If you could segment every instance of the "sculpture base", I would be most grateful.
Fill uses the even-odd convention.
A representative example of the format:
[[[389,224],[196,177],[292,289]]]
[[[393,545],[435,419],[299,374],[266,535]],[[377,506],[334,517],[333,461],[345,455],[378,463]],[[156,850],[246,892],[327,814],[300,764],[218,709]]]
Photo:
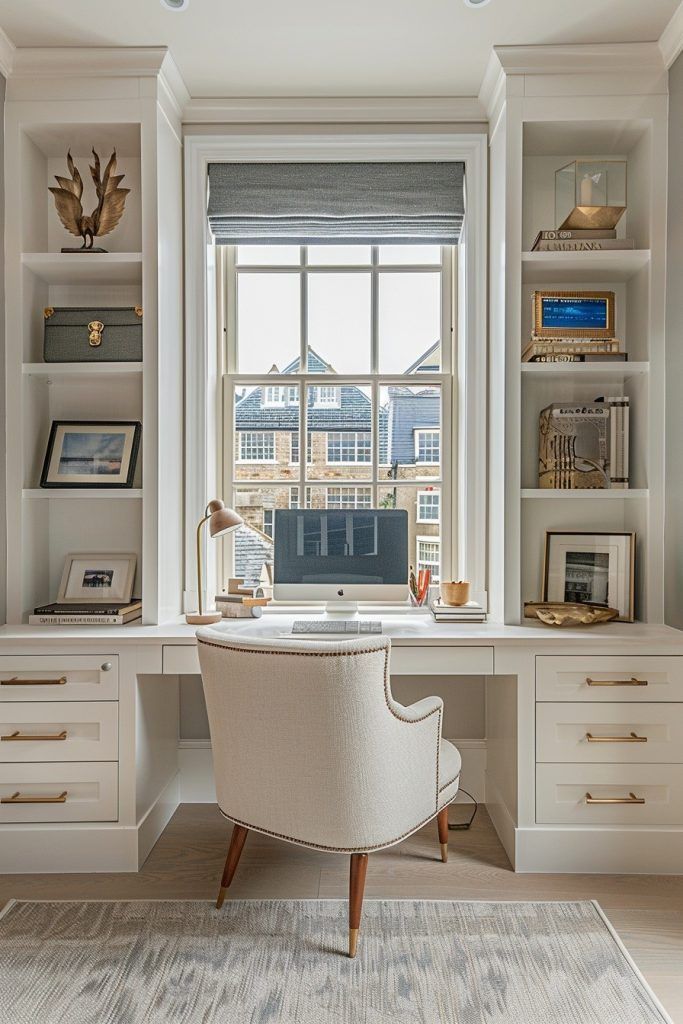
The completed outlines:
[[[106,253],[109,251],[101,247],[83,248],[85,247],[61,247],[61,253]]]
[[[196,613],[189,613],[185,615],[186,623],[194,625],[206,625],[215,623],[221,621],[222,615],[220,611],[206,612],[202,614]]]

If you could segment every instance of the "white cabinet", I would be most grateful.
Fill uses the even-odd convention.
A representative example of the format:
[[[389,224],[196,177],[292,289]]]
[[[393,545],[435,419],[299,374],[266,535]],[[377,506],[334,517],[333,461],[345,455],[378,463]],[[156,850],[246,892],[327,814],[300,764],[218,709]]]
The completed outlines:
[[[537,765],[536,782],[537,824],[558,824],[587,827],[617,825],[637,826],[678,825],[683,824],[683,765],[622,764],[541,764]],[[557,843],[562,844],[562,838],[558,836]]]
[[[657,701],[672,702],[683,701],[683,658],[679,656],[641,655],[616,656],[573,655],[569,656],[540,656],[536,658],[536,697],[538,701],[575,701],[608,702]]]
[[[0,764],[0,823],[79,822],[116,821],[118,817],[118,764],[109,762],[72,762],[66,763],[43,762],[22,764]]]
[[[119,675],[119,660],[117,655],[104,654],[90,655],[12,655],[0,656],[0,702],[20,701],[97,701],[114,700],[118,699]]]
[[[13,702],[0,705],[0,763],[41,761],[118,761],[118,702],[83,702]]]

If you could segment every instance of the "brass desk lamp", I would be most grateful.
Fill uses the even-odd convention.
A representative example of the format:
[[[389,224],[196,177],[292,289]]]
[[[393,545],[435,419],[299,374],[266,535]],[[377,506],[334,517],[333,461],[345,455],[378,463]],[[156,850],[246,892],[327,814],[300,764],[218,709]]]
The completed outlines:
[[[197,526],[196,541],[198,596],[198,612],[185,614],[186,623],[196,625],[205,625],[219,621],[222,617],[220,611],[203,612],[202,584],[201,531],[204,524],[209,522],[209,536],[214,539],[227,534],[233,531],[243,524],[243,520],[239,514],[232,509],[226,508],[222,500],[214,499],[208,503],[203,517]]]

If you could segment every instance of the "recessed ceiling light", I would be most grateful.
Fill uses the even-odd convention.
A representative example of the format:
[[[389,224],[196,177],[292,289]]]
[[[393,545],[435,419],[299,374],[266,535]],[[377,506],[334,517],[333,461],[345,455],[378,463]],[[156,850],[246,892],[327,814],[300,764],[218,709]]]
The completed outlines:
[[[479,8],[487,5],[491,0],[464,0],[465,5],[471,8]]]
[[[173,11],[180,11],[186,9],[189,4],[189,0],[160,0],[162,6]]]

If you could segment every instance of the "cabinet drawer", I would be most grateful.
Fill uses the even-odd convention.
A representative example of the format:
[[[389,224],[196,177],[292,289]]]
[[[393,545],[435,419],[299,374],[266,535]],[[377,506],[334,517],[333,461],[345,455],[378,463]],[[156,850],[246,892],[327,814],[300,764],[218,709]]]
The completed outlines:
[[[536,819],[538,824],[601,825],[666,825],[683,823],[683,765],[538,764],[536,771]],[[609,802],[588,802],[589,795],[592,800]]]
[[[390,666],[392,675],[489,675],[493,673],[493,648],[482,646],[422,646],[418,647],[397,645],[391,647]]]
[[[11,702],[0,704],[0,762],[7,763],[49,761],[118,761],[118,702],[34,702]]]
[[[115,700],[118,696],[118,655],[96,655],[0,656],[0,702],[19,701],[42,701]]]
[[[683,656],[586,656],[536,656],[536,694],[539,701],[651,702],[662,701],[676,702],[683,701]]]
[[[116,821],[118,817],[118,764],[109,762],[71,762],[67,763],[43,762],[45,763],[0,764],[0,823]]]
[[[630,763],[683,763],[683,704],[645,703],[546,703],[536,704],[537,762]]]
[[[162,671],[166,674],[200,674],[200,669],[197,644],[188,645],[164,645],[162,655]]]

